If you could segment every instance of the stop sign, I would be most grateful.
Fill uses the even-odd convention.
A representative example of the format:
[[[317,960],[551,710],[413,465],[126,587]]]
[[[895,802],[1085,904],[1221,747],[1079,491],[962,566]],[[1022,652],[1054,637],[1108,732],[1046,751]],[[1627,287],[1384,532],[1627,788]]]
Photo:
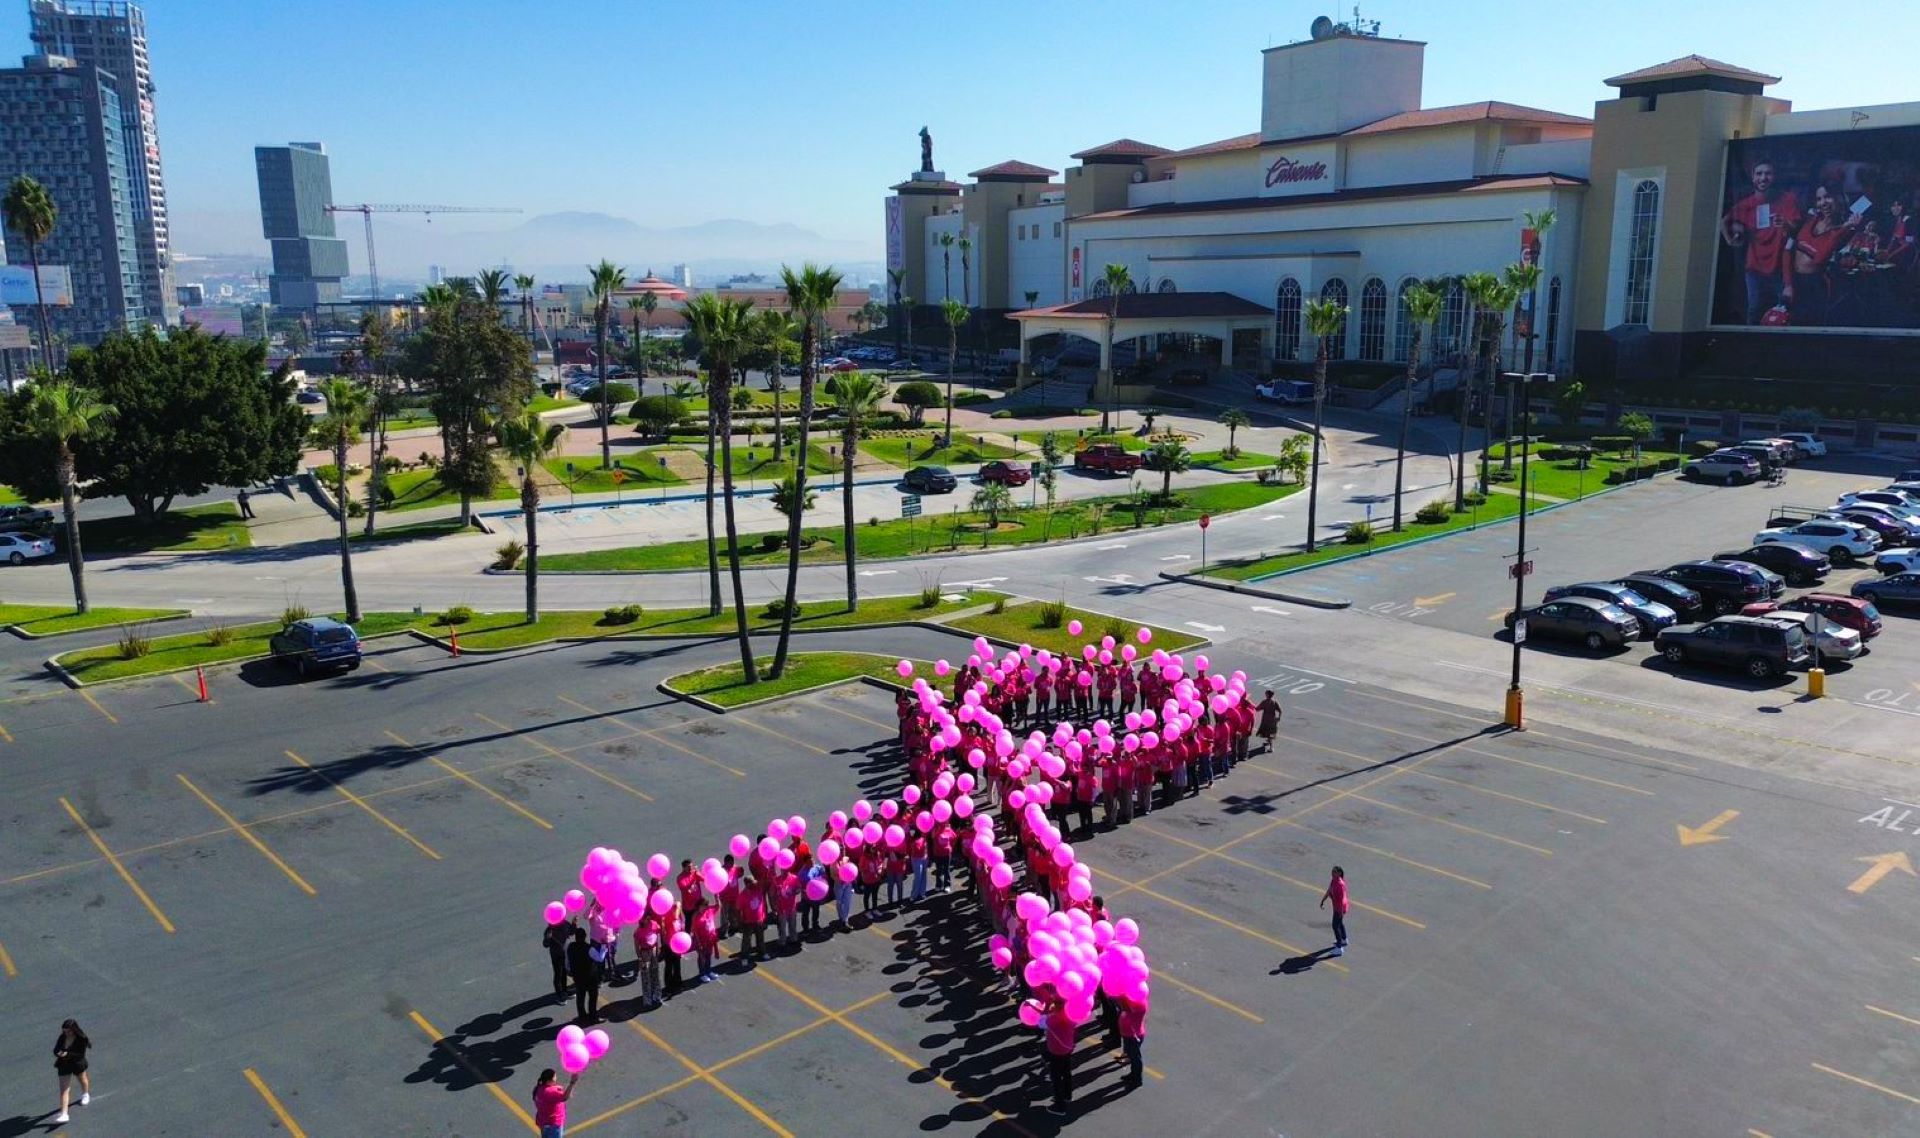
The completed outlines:
[[[1210,515],[1203,513],[1200,517],[1198,523],[1201,529],[1205,530],[1210,524]]]

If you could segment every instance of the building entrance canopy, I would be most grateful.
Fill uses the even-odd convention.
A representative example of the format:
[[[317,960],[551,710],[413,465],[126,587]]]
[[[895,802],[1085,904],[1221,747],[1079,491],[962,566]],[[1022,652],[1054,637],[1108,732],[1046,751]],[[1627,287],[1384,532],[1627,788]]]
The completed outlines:
[[[1066,304],[1010,312],[1009,318],[1020,322],[1021,364],[1028,363],[1028,344],[1035,338],[1052,334],[1083,336],[1100,344],[1102,372],[1111,368],[1105,323],[1112,317],[1114,343],[1154,334],[1199,334],[1219,340],[1223,346],[1222,364],[1231,364],[1231,348],[1236,330],[1254,330],[1260,332],[1262,359],[1272,356],[1275,329],[1273,309],[1225,292],[1192,292],[1184,293],[1126,293],[1119,296],[1116,311],[1112,298],[1094,298]]]

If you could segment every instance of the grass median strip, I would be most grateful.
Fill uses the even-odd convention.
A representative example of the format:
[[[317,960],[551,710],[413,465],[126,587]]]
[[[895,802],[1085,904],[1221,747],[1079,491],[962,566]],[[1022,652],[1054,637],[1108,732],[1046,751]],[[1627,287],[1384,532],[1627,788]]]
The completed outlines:
[[[126,624],[171,618],[187,615],[185,610],[140,609],[134,608],[93,608],[86,614],[79,614],[68,606],[0,605],[0,628],[11,628],[35,637],[49,636]]]
[[[211,622],[205,627],[191,632],[146,639],[131,625],[118,643],[79,649],[56,656],[53,661],[81,683],[89,684],[241,660],[268,654],[268,639],[282,627],[277,621],[234,626]],[[357,627],[362,638],[401,631],[427,618],[397,613],[368,613]],[[128,637],[144,640],[144,653],[130,655],[127,645]]]
[[[778,679],[747,686],[741,664],[736,662],[673,676],[662,685],[676,694],[693,696],[722,707],[732,707],[783,696],[851,678],[868,677],[898,684],[898,657],[848,652],[802,652],[789,655],[786,672]],[[771,663],[771,657],[762,657],[755,662],[763,675]],[[931,674],[931,665],[923,662],[915,664],[916,674]]]
[[[1201,637],[1149,624],[1154,636],[1150,644],[1141,645],[1136,637],[1140,623],[1120,617],[1065,606],[1055,602],[1031,601],[1007,606],[1001,613],[981,612],[947,622],[950,629],[1014,644],[1028,644],[1060,654],[1078,653],[1081,644],[1095,643],[1110,634],[1118,644],[1132,644],[1143,654],[1150,655],[1154,648],[1177,651],[1203,642]],[[1070,636],[1067,625],[1076,619],[1083,625],[1080,637]]]

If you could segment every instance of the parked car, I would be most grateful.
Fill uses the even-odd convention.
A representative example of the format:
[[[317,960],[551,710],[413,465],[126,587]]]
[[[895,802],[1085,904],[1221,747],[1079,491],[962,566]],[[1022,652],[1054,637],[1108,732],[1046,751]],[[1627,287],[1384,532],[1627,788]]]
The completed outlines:
[[[1816,657],[1851,661],[1867,651],[1861,633],[1845,627],[1816,613],[1782,611],[1763,615],[1762,619],[1780,622],[1799,628],[1809,636],[1812,651]]]
[[[48,509],[19,504],[0,506],[0,530],[33,529],[53,526],[56,516]]]
[[[1527,623],[1527,636],[1573,640],[1583,643],[1589,650],[1620,649],[1640,637],[1641,629],[1638,620],[1623,608],[1608,601],[1581,596],[1567,596],[1524,610],[1522,614]],[[1507,628],[1513,629],[1517,621],[1511,611],[1506,618]]]
[[[840,373],[853,372],[859,370],[858,364],[851,360],[844,359],[823,363],[820,369],[827,372]]]
[[[1904,572],[1920,571],[1920,547],[1907,546],[1881,550],[1873,564],[1873,568],[1884,576]]]
[[[1881,609],[1891,605],[1911,605],[1920,604],[1920,572],[1904,571],[1889,576],[1857,582],[1850,591],[1852,595]]]
[[[1814,434],[1803,432],[1783,432],[1779,437],[1792,444],[1801,458],[1827,456],[1827,445]]]
[[[942,466],[917,466],[910,469],[905,476],[904,481],[909,490],[918,493],[946,493],[954,491],[957,487],[957,480],[948,469]]]
[[[1787,463],[1781,456],[1782,450],[1767,444],[1737,444],[1722,449],[1729,452],[1748,455],[1754,458],[1759,464],[1762,476],[1770,477],[1786,467]]]
[[[1837,594],[1816,592],[1780,602],[1769,601],[1747,606],[1741,610],[1741,615],[1765,615],[1777,611],[1816,613],[1841,625],[1859,632],[1865,640],[1880,635],[1883,625],[1879,612],[1872,604],[1855,597]]]
[[[19,531],[0,532],[0,557],[13,565],[19,565],[29,560],[53,556],[56,551],[52,538]]]
[[[1650,574],[1632,574],[1613,582],[1631,589],[1649,599],[1665,605],[1676,613],[1676,623],[1688,623],[1697,620],[1704,611],[1705,603],[1700,593],[1676,581]]]
[[[1828,556],[1807,547],[1789,543],[1758,544],[1745,550],[1716,553],[1711,559],[1718,562],[1740,562],[1753,564],[1782,576],[1788,584],[1798,587],[1813,585],[1831,570],[1831,562]]]
[[[307,618],[288,625],[269,638],[269,649],[273,657],[290,665],[303,677],[319,670],[339,668],[351,671],[360,665],[362,658],[361,642],[352,626],[327,618]]]
[[[1845,494],[1835,501],[1836,509],[1859,505],[1874,505],[1898,516],[1920,518],[1920,494],[1913,494],[1906,491],[1886,488]]]
[[[1309,381],[1276,379],[1256,385],[1255,393],[1258,398],[1290,405],[1312,403],[1315,385]]]
[[[1758,480],[1762,475],[1762,468],[1757,458],[1752,455],[1726,449],[1722,449],[1700,458],[1689,460],[1683,467],[1682,475],[1699,481],[1719,482],[1730,486],[1743,484]]]
[[[1095,443],[1075,452],[1073,466],[1078,471],[1094,471],[1113,474],[1128,475],[1142,468],[1145,459],[1140,455],[1126,451],[1121,445],[1114,443]]]
[[[979,478],[984,483],[997,483],[1012,487],[1024,486],[1031,481],[1032,475],[1027,466],[997,460],[983,465],[979,472]]]
[[[1920,482],[1920,468],[1913,468],[1901,472],[1895,480],[1897,482]]]
[[[1553,586],[1545,591],[1543,600],[1552,601],[1568,597],[1584,598],[1613,604],[1635,618],[1640,627],[1640,635],[1650,637],[1661,628],[1668,627],[1678,622],[1676,611],[1665,604],[1650,599],[1633,588],[1622,584],[1598,582]]]
[[[1660,631],[1654,646],[1671,665],[1695,663],[1737,668],[1756,679],[1770,679],[1811,661],[1808,638],[1804,630],[1796,624],[1772,621],[1764,617],[1722,616],[1703,624],[1680,626]]]
[[[295,399],[298,404],[311,405],[324,403],[324,396],[318,390],[308,389],[303,389],[296,393]]]
[[[897,359],[886,365],[887,373],[907,373],[919,371],[918,365],[909,360]]]
[[[1789,465],[1798,457],[1797,452],[1792,443],[1783,438],[1770,437],[1742,440],[1733,446],[1740,448],[1749,447],[1758,447],[1766,450],[1780,465]]]
[[[1877,506],[1855,505],[1828,512],[1822,516],[1829,520],[1846,521],[1863,526],[1881,538],[1884,545],[1905,545],[1920,539],[1920,521],[1910,522]]]
[[[1707,609],[1716,614],[1734,613],[1746,604],[1768,599],[1772,596],[1769,586],[1756,567],[1740,563],[1725,563],[1709,561],[1688,561],[1661,570],[1641,571],[1645,574],[1662,577],[1686,586],[1700,594]]]
[[[1770,528],[1759,532],[1753,537],[1754,544],[1788,543],[1824,552],[1836,562],[1858,559],[1871,555],[1881,546],[1879,537],[1863,527],[1850,522],[1835,520],[1816,520],[1789,527]]]

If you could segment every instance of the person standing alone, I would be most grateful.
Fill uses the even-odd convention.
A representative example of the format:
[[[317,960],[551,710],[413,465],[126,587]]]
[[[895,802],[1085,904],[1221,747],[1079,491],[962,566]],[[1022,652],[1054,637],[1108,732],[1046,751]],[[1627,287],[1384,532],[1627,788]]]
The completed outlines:
[[[1257,732],[1262,741],[1262,752],[1272,752],[1282,712],[1271,690],[1266,690],[1263,698],[1256,708],[1260,715]]]
[[[1320,902],[1320,907],[1325,908],[1330,901],[1332,905],[1331,927],[1335,938],[1335,944],[1329,955],[1336,957],[1343,956],[1348,942],[1345,921],[1349,906],[1348,890],[1342,866],[1335,866],[1332,870],[1329,884]]]
[[[552,1068],[542,1070],[532,1094],[539,1138],[564,1138],[566,1105],[580,1077],[571,1074],[566,1086],[559,1086]]]
[[[91,1041],[73,1018],[64,1020],[53,1050],[59,1087],[59,1110],[52,1121],[56,1124],[69,1122],[70,1079],[77,1077],[81,1092],[78,1105],[85,1106],[90,1103],[90,1091],[88,1054]]]

